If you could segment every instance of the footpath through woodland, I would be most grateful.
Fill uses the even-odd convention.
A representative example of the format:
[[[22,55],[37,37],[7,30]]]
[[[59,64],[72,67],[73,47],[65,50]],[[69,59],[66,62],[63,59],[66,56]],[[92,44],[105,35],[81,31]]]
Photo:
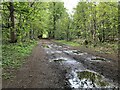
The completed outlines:
[[[74,88],[86,88],[91,87],[91,88],[95,87],[99,88],[100,87],[108,87],[106,88],[112,87],[112,88],[117,86],[118,78],[118,66],[117,61],[115,61],[111,59],[107,59],[103,57],[95,56],[86,52],[84,52],[75,48],[63,44],[52,42],[54,41],[46,40],[40,40],[40,41],[36,47],[34,48],[32,53],[26,60],[26,61],[20,69],[16,72],[15,77],[10,79],[11,80],[3,80],[3,88],[69,88],[67,87]]]

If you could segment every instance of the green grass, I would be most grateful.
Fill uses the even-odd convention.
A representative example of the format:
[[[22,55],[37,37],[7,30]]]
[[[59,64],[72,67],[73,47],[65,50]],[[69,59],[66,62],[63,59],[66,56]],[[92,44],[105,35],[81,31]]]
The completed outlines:
[[[72,46],[80,46],[80,44],[76,42],[72,41],[60,40],[55,40],[55,42],[63,43],[64,44]]]
[[[5,80],[15,77],[9,73],[3,73],[2,76]]]
[[[4,71],[8,71],[9,72],[4,72],[2,76],[3,76],[4,79],[8,79],[12,76],[10,76],[10,71],[7,70],[16,69],[20,68],[21,65],[25,62],[25,58],[31,54],[33,47],[38,43],[35,41],[31,41],[29,42],[21,43],[17,43],[13,44],[11,43],[3,44],[2,47],[2,69],[3,67]]]

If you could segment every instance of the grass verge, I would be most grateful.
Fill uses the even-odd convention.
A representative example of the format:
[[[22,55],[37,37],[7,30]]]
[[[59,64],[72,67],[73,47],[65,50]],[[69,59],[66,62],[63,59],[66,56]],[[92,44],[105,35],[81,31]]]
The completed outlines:
[[[80,46],[80,44],[74,41],[70,41],[62,40],[55,40],[55,42],[56,42],[68,45],[73,46]]]
[[[35,41],[29,41],[31,42],[20,43],[16,43],[12,44],[12,43],[7,44],[3,44],[2,47],[2,66],[3,70],[7,72],[3,72],[3,74],[2,75],[4,79],[9,79],[11,76],[10,70],[15,69],[16,69],[20,68],[23,63],[25,62],[25,58],[31,54],[33,47],[38,43]]]

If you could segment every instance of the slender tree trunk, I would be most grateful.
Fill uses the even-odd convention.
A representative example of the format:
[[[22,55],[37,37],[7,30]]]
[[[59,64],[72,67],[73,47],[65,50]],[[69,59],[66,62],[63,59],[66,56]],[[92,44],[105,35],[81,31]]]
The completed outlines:
[[[106,41],[105,40],[105,34],[104,25],[104,21],[102,22],[103,26],[102,35],[102,42]]]
[[[93,21],[93,28],[94,26],[93,35],[93,39],[95,43],[96,41],[96,28],[97,30],[96,23],[96,9],[94,14]],[[96,8],[96,4],[95,7],[93,8]]]
[[[29,33],[30,37],[29,37],[31,40],[34,39],[34,32],[33,28],[34,30],[33,26],[34,27],[31,23],[29,19],[26,20],[30,23],[30,29]],[[35,14],[35,10],[34,1],[32,4],[31,2],[29,6],[34,8],[34,13],[33,17]]]
[[[14,9],[13,2],[9,2],[10,7],[9,5],[10,15],[11,24],[10,22],[11,26],[10,24],[11,27],[10,28],[10,37],[11,43],[15,43],[17,41],[16,37],[15,28],[14,15]]]
[[[69,38],[69,33],[70,35],[69,31],[70,27],[69,29],[69,23],[68,25],[68,29],[67,27],[66,33],[67,41],[71,40]]]
[[[54,23],[53,27],[52,38],[53,40],[55,37],[56,24],[56,20],[55,9],[55,2],[53,2],[54,11],[53,18],[53,25]]]
[[[22,28],[22,22],[21,21],[22,15],[20,13],[19,20],[19,26],[18,24],[19,27],[18,32],[19,30],[19,35],[22,35],[20,31]],[[21,36],[20,41],[22,41],[22,37]]]
[[[93,34],[93,39],[95,43],[96,40],[96,21],[97,20],[93,19],[94,24],[93,27],[94,27]]]

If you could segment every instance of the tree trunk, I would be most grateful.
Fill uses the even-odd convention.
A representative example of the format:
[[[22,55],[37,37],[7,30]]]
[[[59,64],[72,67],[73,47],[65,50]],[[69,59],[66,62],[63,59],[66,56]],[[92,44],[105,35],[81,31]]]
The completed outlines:
[[[10,15],[10,22],[11,20],[10,27],[10,42],[13,43],[17,42],[15,30],[15,26],[14,17],[14,9],[13,2],[9,2],[10,7],[9,5]]]
[[[96,9],[94,14],[93,21],[93,28],[94,26],[93,35],[93,39],[96,44],[96,28],[97,30],[96,23]],[[95,6],[96,8],[96,5]]]
[[[56,20],[55,9],[55,2],[53,2],[54,11],[53,18],[53,25],[54,23],[53,27],[52,38],[53,40],[55,37],[56,24]]]
[[[105,34],[104,25],[104,21],[102,22],[103,26],[102,35],[102,42],[106,41],[105,40]]]
[[[96,41],[96,21],[97,20],[93,19],[94,24],[93,27],[94,27],[93,34],[93,39],[95,43]]]
[[[69,28],[70,30],[69,25],[68,23],[68,27],[66,31],[66,38],[68,42],[70,40],[69,35]]]

